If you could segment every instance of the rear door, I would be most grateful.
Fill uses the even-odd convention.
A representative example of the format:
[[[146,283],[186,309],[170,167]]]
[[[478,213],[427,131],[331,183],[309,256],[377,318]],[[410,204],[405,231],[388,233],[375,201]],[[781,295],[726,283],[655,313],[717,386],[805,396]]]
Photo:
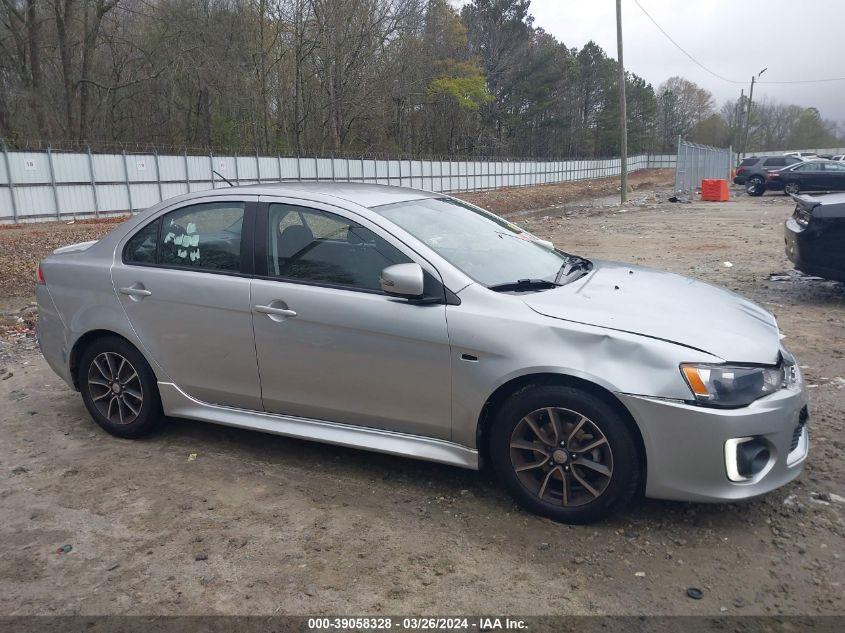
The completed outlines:
[[[261,411],[260,387],[255,355],[250,302],[250,278],[252,271],[252,230],[257,196],[214,196],[181,204],[160,215],[125,241],[112,269],[113,282],[124,311],[151,359],[160,366],[173,382],[189,395],[204,402]]]
[[[256,228],[256,277],[252,283],[253,321],[265,411],[445,439],[451,436],[451,358],[444,301],[418,304],[388,296],[381,291],[378,278],[382,269],[393,264],[417,261],[427,273],[427,281],[438,287],[436,270],[377,225],[346,210],[309,201],[280,199],[260,205]]]

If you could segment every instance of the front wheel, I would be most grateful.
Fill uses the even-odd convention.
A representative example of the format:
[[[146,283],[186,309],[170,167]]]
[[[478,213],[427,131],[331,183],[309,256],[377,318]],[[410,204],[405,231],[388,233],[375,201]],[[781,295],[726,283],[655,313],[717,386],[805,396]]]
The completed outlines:
[[[789,195],[796,195],[800,192],[800,188],[797,182],[788,182],[784,187],[784,192]]]
[[[129,343],[122,338],[110,336],[95,340],[81,355],[78,371],[78,382],[83,401],[90,414],[103,429],[116,436],[126,438],[136,438],[150,433],[158,424],[162,416],[161,405],[154,373],[142,355]]]
[[[561,386],[533,386],[522,390],[510,398],[499,412],[492,426],[490,437],[490,454],[495,471],[515,500],[529,511],[564,523],[581,524],[597,521],[623,508],[637,492],[641,476],[641,463],[631,430],[616,410],[601,399],[579,389]]]
[[[751,177],[747,182],[746,187],[746,191],[748,195],[753,196],[761,196],[765,193],[765,188],[763,179],[759,177]]]

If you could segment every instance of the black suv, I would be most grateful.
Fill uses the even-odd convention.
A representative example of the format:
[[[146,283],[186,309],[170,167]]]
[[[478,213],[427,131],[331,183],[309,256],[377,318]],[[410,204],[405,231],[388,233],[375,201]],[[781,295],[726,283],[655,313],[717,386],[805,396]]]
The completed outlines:
[[[764,155],[744,158],[736,170],[733,182],[740,185],[746,185],[746,190],[752,194],[758,191],[765,191],[767,176],[768,172],[780,169],[803,161],[799,157],[788,155]]]

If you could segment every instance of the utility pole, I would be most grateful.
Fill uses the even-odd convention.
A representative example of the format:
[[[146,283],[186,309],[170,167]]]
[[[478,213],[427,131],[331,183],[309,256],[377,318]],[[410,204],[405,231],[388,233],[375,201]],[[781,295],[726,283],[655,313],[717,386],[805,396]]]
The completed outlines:
[[[753,98],[753,93],[755,82],[768,68],[763,68],[756,76],[752,76],[751,80],[751,84],[748,102],[747,112],[745,124],[745,129],[743,145],[743,154],[747,153],[747,148],[750,124]]]
[[[621,203],[627,202],[627,118],[626,109],[625,74],[623,56],[622,22],[621,9],[621,0],[616,0],[617,36],[618,69],[619,75],[618,81],[619,85],[620,138],[621,158]]]
[[[731,134],[732,143],[736,142],[737,149],[741,145],[739,136],[740,136],[742,128],[742,113],[744,109],[744,88],[743,88],[739,99],[736,104]]]

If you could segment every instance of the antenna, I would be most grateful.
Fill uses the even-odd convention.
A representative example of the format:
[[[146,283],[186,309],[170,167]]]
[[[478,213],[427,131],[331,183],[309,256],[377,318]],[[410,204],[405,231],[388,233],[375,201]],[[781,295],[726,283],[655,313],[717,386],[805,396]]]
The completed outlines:
[[[217,171],[212,169],[212,173],[217,175],[220,178],[226,182],[230,187],[234,187],[233,183]]]

